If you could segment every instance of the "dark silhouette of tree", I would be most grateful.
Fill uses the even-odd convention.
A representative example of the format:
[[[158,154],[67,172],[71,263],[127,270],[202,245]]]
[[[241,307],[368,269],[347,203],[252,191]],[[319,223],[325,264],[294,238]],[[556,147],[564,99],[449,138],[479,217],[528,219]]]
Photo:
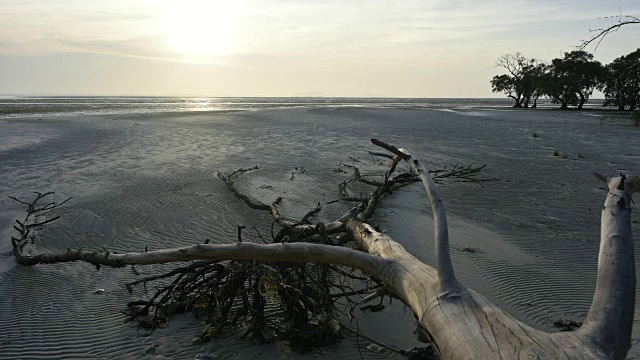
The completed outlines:
[[[506,54],[501,56],[496,62],[496,66],[501,67],[507,70],[508,74],[497,75],[490,81],[492,86],[492,92],[503,93],[515,100],[514,107],[518,108],[523,107],[527,107],[533,92],[530,85],[534,83],[530,78],[531,71],[539,62],[534,58],[527,58],[518,52],[514,54]]]
[[[545,87],[545,93],[551,98],[554,103],[561,103],[561,109],[567,109],[569,105],[577,105],[577,109],[582,109],[584,104],[588,99],[599,84],[601,84],[604,76],[604,68],[600,62],[593,60],[593,55],[583,50],[577,50],[565,53],[563,58],[557,58],[552,60],[549,72],[544,81]]]
[[[502,75],[496,75],[491,81],[492,88],[492,92],[501,92],[506,94],[510,98],[514,99],[515,101],[514,107],[518,108],[523,106],[521,105],[522,99],[522,94],[519,89],[514,78],[508,75],[504,74]]]
[[[568,109],[568,105],[577,105],[577,97],[566,79],[566,75],[558,71],[553,71],[553,66],[551,65],[548,72],[544,74],[543,85],[543,91],[546,96],[550,98],[553,103],[560,103],[560,109]]]
[[[621,110],[634,110],[640,107],[640,49],[616,59],[606,66],[595,60],[592,54],[583,50],[590,44],[597,42],[596,48],[607,35],[631,24],[640,24],[640,17],[619,15],[614,17],[604,17],[603,19],[617,18],[617,22],[607,27],[590,30],[593,36],[583,41],[578,50],[564,53],[564,57],[553,59],[549,65],[534,58],[528,58],[519,53],[502,55],[497,61],[495,65],[506,69],[508,73],[494,76],[491,82],[493,92],[506,94],[510,98],[514,99],[516,108],[528,107],[533,99],[533,107],[537,107],[537,100],[542,96],[548,96],[553,103],[560,103],[560,109],[567,109],[570,105],[582,109],[595,89],[604,91],[606,100],[603,106],[613,106]]]
[[[524,101],[523,107],[528,107],[530,100],[533,99],[533,105],[530,107],[537,107],[537,102],[538,98],[544,95],[543,86],[545,78],[545,75],[548,71],[548,65],[535,59],[532,65],[526,66],[523,73],[523,80],[522,80],[524,92],[523,95]]]
[[[626,107],[633,110],[640,106],[640,48],[630,54],[614,59],[610,64],[606,65],[606,72],[603,83],[605,98],[604,106],[611,106],[616,107],[620,110],[625,110]]]

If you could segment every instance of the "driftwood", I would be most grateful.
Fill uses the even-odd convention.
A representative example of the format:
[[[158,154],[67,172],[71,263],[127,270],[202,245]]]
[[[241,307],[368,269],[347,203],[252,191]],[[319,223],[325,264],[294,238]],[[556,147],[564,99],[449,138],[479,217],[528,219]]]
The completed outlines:
[[[313,210],[300,223],[283,218],[277,208],[279,199],[269,206],[252,200],[234,187],[233,176],[239,174],[218,175],[235,195],[253,208],[270,212],[282,229],[273,237],[276,243],[262,244],[243,242],[222,245],[202,244],[147,252],[118,254],[105,251],[70,250],[60,254],[31,254],[23,250],[30,241],[28,221],[18,222],[19,239],[12,239],[15,257],[19,263],[26,265],[72,261],[83,261],[99,266],[119,266],[194,261],[188,267],[218,266],[220,260],[334,264],[339,272],[344,267],[357,269],[380,281],[383,286],[376,291],[377,295],[392,294],[411,308],[423,330],[429,334],[440,358],[445,359],[623,359],[629,350],[634,308],[636,282],[630,216],[633,192],[640,191],[640,179],[621,176],[607,180],[609,189],[602,212],[601,241],[596,289],[592,305],[583,325],[575,331],[554,333],[542,332],[518,321],[475,292],[457,282],[450,256],[447,224],[444,204],[429,173],[421,163],[406,151],[376,140],[371,141],[390,152],[391,167],[369,196],[339,219],[328,223],[311,224],[309,220],[313,215]],[[405,184],[404,174],[394,175],[398,162],[405,160],[424,187],[432,208],[435,226],[436,268],[423,263],[405,250],[402,246],[367,223],[381,198],[397,187]],[[38,209],[36,203],[26,203],[31,211]],[[334,245],[355,242],[355,248]],[[182,283],[174,282],[169,290],[174,291]],[[154,305],[146,302],[141,310]]]

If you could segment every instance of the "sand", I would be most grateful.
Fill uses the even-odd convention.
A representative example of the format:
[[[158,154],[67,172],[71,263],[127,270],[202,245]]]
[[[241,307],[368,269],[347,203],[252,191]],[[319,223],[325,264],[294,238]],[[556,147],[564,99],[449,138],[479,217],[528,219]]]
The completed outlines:
[[[56,191],[59,200],[73,195],[73,200],[60,212],[62,218],[39,234],[38,251],[57,251],[76,248],[134,251],[197,243],[207,238],[219,243],[235,241],[238,224],[256,226],[268,234],[269,219],[237,202],[214,173],[259,164],[262,170],[244,176],[237,184],[265,203],[283,195],[282,213],[296,219],[320,202],[324,204],[338,198],[337,184],[351,175],[333,171],[350,156],[360,159],[363,169],[373,170],[368,139],[375,136],[406,148],[429,164],[486,163],[485,176],[500,176],[501,182],[484,184],[447,183],[440,186],[450,216],[453,259],[459,279],[523,321],[538,328],[553,331],[552,322],[560,318],[583,319],[589,307],[595,284],[599,235],[599,210],[606,195],[592,171],[612,175],[621,172],[640,172],[640,130],[623,121],[606,121],[588,112],[485,110],[444,111],[420,109],[324,109],[268,110],[219,113],[158,114],[3,120],[0,124],[0,236],[0,358],[127,358],[143,356],[161,358],[192,358],[199,353],[214,353],[227,357],[289,358],[299,356],[276,344],[260,345],[234,340],[234,333],[202,346],[190,345],[201,329],[192,315],[180,316],[150,337],[142,337],[121,312],[130,298],[122,284],[136,276],[128,269],[96,269],[86,264],[62,264],[28,268],[17,266],[9,254],[13,220],[22,217],[22,208],[6,196],[29,198],[32,191]],[[373,221],[425,262],[433,263],[430,211],[420,186],[412,186],[388,197]],[[360,330],[402,350],[417,346],[414,317],[397,302],[380,313],[357,312]],[[364,348],[369,342],[349,335],[340,345],[306,354],[311,357],[359,359],[361,350],[366,358],[396,358],[390,353],[375,354]],[[318,218],[331,219],[346,210],[349,204],[327,204]],[[636,326],[630,358],[640,357],[640,335]],[[640,218],[634,212],[633,232],[640,237]],[[161,271],[162,267],[139,268],[145,274]],[[92,293],[97,288],[106,290],[101,296]]]

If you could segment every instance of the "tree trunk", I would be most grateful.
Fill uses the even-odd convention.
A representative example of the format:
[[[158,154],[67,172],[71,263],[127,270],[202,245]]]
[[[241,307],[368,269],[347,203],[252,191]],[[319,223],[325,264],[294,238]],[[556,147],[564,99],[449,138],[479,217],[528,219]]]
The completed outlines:
[[[515,100],[515,102],[513,106],[515,108],[520,108],[522,107],[521,102],[522,104],[522,99],[519,95],[518,97],[511,95],[508,96]]]
[[[618,109],[620,111],[624,111],[625,107],[625,103],[622,99],[619,93],[617,97]]]
[[[640,178],[617,177],[608,181],[609,190],[602,213],[600,250],[597,281],[593,302],[584,325],[575,332],[546,333],[521,323],[475,292],[466,288],[457,281],[450,255],[447,223],[444,204],[429,173],[420,162],[405,150],[399,149],[374,139],[373,143],[393,152],[393,161],[385,177],[385,183],[372,192],[371,196],[331,225],[331,231],[340,231],[365,251],[358,251],[338,246],[304,243],[281,243],[265,245],[242,242],[234,244],[216,245],[201,244],[157,251],[116,254],[105,251],[91,252],[83,250],[68,251],[60,254],[41,254],[32,256],[23,253],[24,246],[30,241],[29,232],[35,226],[27,221],[18,222],[21,239],[12,239],[17,262],[26,265],[72,261],[85,261],[98,266],[102,265],[118,267],[137,264],[153,264],[201,259],[214,260],[260,260],[331,263],[357,268],[381,280],[385,289],[399,298],[413,311],[421,327],[430,334],[442,359],[623,359],[630,346],[636,280],[630,215],[633,193],[640,190]],[[366,223],[380,197],[399,160],[406,160],[425,188],[433,212],[436,262],[435,268],[423,263],[392,239]],[[50,209],[37,207],[35,201],[29,205],[29,214]],[[312,229],[325,226],[299,225],[312,235]],[[274,217],[278,216],[274,203],[270,209]],[[230,175],[227,179],[228,186],[232,186]],[[245,203],[252,202],[247,198],[242,198]]]
[[[634,313],[636,279],[633,242],[631,230],[631,209],[633,192],[640,190],[640,178],[628,182],[624,175],[609,181],[608,186],[610,191],[605,201],[601,218],[601,238],[597,280],[595,293],[591,307],[586,320],[579,332],[598,344],[608,344],[602,350],[608,359],[623,359],[631,345],[630,336],[620,336],[620,334],[630,334],[632,329]]]
[[[582,109],[584,104],[587,100],[585,96],[580,92],[578,92],[579,98],[580,98],[579,103],[577,109],[581,110]]]

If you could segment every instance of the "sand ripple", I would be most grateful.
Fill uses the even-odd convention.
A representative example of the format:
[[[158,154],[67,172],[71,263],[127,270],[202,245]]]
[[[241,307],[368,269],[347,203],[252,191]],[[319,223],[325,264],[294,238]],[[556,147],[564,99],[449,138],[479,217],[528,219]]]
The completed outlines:
[[[6,198],[6,194],[29,198],[31,191],[55,190],[61,198],[74,196],[58,222],[39,233],[38,251],[65,251],[69,248],[121,251],[136,251],[203,242],[207,238],[219,243],[236,241],[237,225],[248,225],[242,237],[247,241],[259,241],[252,226],[269,235],[271,219],[240,204],[216,177],[215,172],[259,165],[263,168],[238,179],[236,184],[266,204],[282,196],[281,211],[285,217],[299,218],[321,201],[322,205],[337,198],[337,184],[352,175],[333,171],[353,155],[364,173],[377,169],[368,153],[368,139],[375,136],[399,144],[424,157],[427,164],[488,163],[486,176],[501,176],[502,182],[486,185],[452,184],[441,187],[451,217],[454,263],[460,280],[528,324],[547,330],[557,318],[584,319],[594,288],[599,232],[599,208],[604,196],[590,172],[612,174],[621,169],[640,169],[639,144],[628,126],[606,124],[577,112],[530,111],[526,112],[483,111],[481,117],[438,110],[365,109],[294,109],[233,113],[172,115],[168,114],[9,120],[0,124],[0,188],[0,323],[0,359],[79,358],[137,358],[157,352],[159,358],[192,358],[198,353],[212,353],[243,358],[298,358],[276,344],[260,345],[235,340],[235,333],[200,347],[190,343],[200,330],[198,320],[188,315],[174,318],[168,326],[149,337],[142,337],[121,312],[130,297],[122,285],[134,277],[130,269],[100,269],[83,264],[63,264],[26,268],[14,265],[8,253],[12,222],[21,216],[22,208]],[[393,195],[375,218],[387,232],[422,260],[433,264],[433,244],[429,242],[429,209],[418,186]],[[358,314],[361,328],[371,336],[406,350],[416,345],[413,316],[398,306],[375,314]],[[369,343],[349,335],[340,345],[324,350],[326,358],[360,359],[360,350],[365,358],[395,358],[393,354],[374,354],[363,348]],[[333,219],[351,204],[327,205],[316,218]],[[146,267],[138,270],[145,274],[157,273],[167,267]],[[23,135],[32,140],[18,143],[14,137]],[[93,290],[106,289],[103,295],[94,295]],[[555,149],[568,158],[552,156]],[[481,250],[473,253],[464,250],[469,247]],[[633,232],[640,233],[637,222]]]

